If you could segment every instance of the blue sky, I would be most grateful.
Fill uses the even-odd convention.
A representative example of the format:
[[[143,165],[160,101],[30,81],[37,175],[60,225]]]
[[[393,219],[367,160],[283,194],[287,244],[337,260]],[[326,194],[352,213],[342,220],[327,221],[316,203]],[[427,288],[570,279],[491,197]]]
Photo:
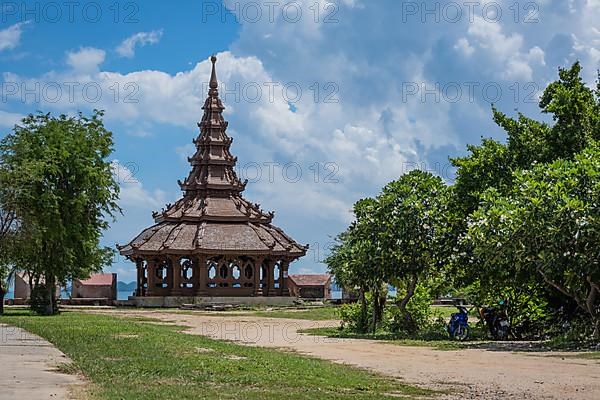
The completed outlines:
[[[186,157],[193,153],[192,138],[196,136],[210,68],[209,55],[218,54],[218,74],[240,175],[250,180],[245,197],[276,213],[275,222],[299,242],[311,244],[310,254],[292,265],[292,273],[325,271],[321,262],[333,237],[351,221],[350,207],[358,198],[375,195],[385,183],[416,167],[428,169],[451,181],[453,175],[446,158],[463,154],[467,143],[477,143],[482,135],[502,139],[504,134],[491,122],[491,102],[510,115],[520,111],[540,119],[535,102],[541,90],[556,77],[557,68],[581,59],[586,80],[592,84],[600,64],[600,0],[439,2],[343,0],[245,1],[91,1],[73,2],[3,2],[0,11],[0,69],[2,76],[0,130],[4,136],[23,115],[38,110],[67,113],[106,109],[106,124],[115,134],[116,150],[112,158],[121,187],[121,205],[124,213],[104,236],[104,244],[125,243],[152,222],[151,213],[180,196],[176,181],[189,173]],[[112,268],[125,282],[135,279],[134,265],[117,256]]]

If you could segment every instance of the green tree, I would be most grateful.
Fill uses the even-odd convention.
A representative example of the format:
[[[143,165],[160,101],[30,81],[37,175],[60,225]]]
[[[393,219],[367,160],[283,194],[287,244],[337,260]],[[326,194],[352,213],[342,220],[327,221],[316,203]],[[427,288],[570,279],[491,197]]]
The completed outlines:
[[[548,86],[545,90],[540,101],[540,107],[544,113],[551,114],[555,122],[550,132],[549,144],[553,158],[571,158],[588,146],[591,142],[600,140],[600,78],[595,91],[585,85],[581,77],[581,64],[577,61],[570,69],[559,68],[559,79]]]
[[[414,295],[418,285],[431,277],[432,273],[442,269],[448,254],[447,230],[448,218],[448,189],[440,178],[419,170],[414,170],[385,186],[378,199],[377,224],[382,227],[380,235],[381,239],[380,252],[386,280],[398,289],[397,306],[404,321],[406,330],[414,332],[417,328],[407,306]]]
[[[119,210],[116,203],[119,188],[107,159],[113,149],[112,133],[104,128],[101,111],[95,111],[90,118],[79,113],[75,118],[62,115],[56,117],[46,114],[28,115],[0,144],[0,186],[11,190],[14,196],[15,212],[22,224],[29,227],[28,243],[21,250],[17,261],[17,267],[30,271],[38,284],[43,281],[46,289],[46,300],[44,312],[48,314],[57,312],[54,286],[75,278],[82,278],[110,263],[112,250],[98,246],[102,231],[108,227],[107,218],[114,218],[114,213]]]
[[[557,160],[550,164],[538,164],[530,170],[514,172],[515,185],[509,195],[501,196],[493,188],[484,195],[482,207],[474,213],[467,237],[486,272],[505,275],[503,280],[516,282],[529,280],[534,276],[553,289],[574,300],[591,322],[594,338],[600,338],[600,231],[600,160],[599,146],[591,146],[570,160]]]
[[[504,258],[485,253],[493,260],[482,259],[483,255],[474,254],[469,240],[463,240],[467,231],[467,222],[487,197],[494,196],[509,199],[515,186],[515,173],[533,168],[538,165],[561,159],[570,159],[600,138],[600,79],[595,91],[585,85],[580,76],[581,70],[579,62],[568,68],[559,70],[559,79],[548,86],[542,95],[539,106],[542,112],[553,116],[554,124],[537,121],[520,114],[514,119],[493,108],[493,117],[496,124],[504,129],[507,135],[505,143],[485,138],[479,146],[468,146],[469,155],[450,160],[457,169],[457,177],[452,189],[452,231],[457,243],[452,264],[456,278],[462,285],[476,284],[479,300],[498,298],[502,292],[521,293],[526,297],[536,292],[540,303],[544,302],[543,296],[547,296],[548,290],[539,290],[538,275],[522,269],[517,275],[513,275],[511,255],[506,253]],[[532,304],[527,299],[522,304]]]
[[[571,158],[594,141],[600,140],[600,79],[596,91],[585,85],[580,76],[581,67],[578,62],[568,69],[559,68],[559,79],[548,86],[543,93],[539,105],[542,113],[551,114],[555,122],[552,126],[527,117],[519,113],[516,120],[493,108],[493,117],[496,124],[504,129],[507,135],[506,144],[488,138],[482,139],[481,145],[468,145],[469,156],[450,159],[452,165],[457,168],[457,176],[454,188],[454,203],[456,210],[464,219],[478,207],[482,194],[489,188],[495,188],[501,193],[506,193],[512,188],[512,173],[517,170],[526,169],[535,164],[550,162],[560,158]]]
[[[11,256],[13,250],[11,246],[14,242],[14,238],[17,228],[17,222],[16,215],[13,208],[5,201],[0,204],[0,316],[4,311],[4,298],[8,290],[9,278],[12,269]]]
[[[368,198],[360,200],[354,205],[355,220],[346,231],[338,236],[336,245],[325,261],[331,274],[335,277],[336,281],[346,287],[358,288],[361,307],[359,319],[356,324],[361,332],[370,329],[375,332],[382,317],[387,291],[381,255],[381,247],[378,233],[381,229],[380,225],[376,219],[377,213],[376,209],[378,205],[375,199]],[[367,322],[368,305],[366,296],[369,296],[372,303],[372,309],[371,323]]]

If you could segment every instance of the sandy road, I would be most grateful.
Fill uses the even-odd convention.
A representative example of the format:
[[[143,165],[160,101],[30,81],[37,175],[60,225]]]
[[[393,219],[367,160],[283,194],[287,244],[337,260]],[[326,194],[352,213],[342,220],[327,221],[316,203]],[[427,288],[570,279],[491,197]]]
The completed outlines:
[[[338,321],[314,321],[257,317],[253,316],[195,315],[146,311],[128,311],[108,310],[104,312],[151,317],[189,327],[186,332],[224,340],[229,340],[251,345],[288,349],[336,362],[349,364],[399,378],[407,383],[435,389],[454,390],[456,394],[444,395],[442,399],[526,399],[595,400],[600,399],[600,360],[578,359],[567,353],[545,352],[515,352],[502,350],[468,349],[453,351],[444,351],[421,347],[402,346],[368,340],[324,338],[297,333],[302,329],[337,325]]]
[[[16,327],[0,324],[0,400],[22,400],[69,399],[71,390],[74,386],[84,384],[79,376],[60,373],[56,370],[58,364],[68,362],[68,358],[61,352],[44,339]]]

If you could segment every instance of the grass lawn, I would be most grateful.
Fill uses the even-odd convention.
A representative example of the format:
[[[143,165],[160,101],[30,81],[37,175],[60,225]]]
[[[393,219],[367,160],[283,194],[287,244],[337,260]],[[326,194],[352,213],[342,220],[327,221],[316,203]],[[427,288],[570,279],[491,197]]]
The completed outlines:
[[[593,351],[591,352],[584,352],[576,354],[575,358],[576,357],[578,358],[589,359],[595,359],[600,360],[600,352]]]
[[[432,312],[435,317],[441,316],[445,319],[449,319],[451,316],[451,314],[458,312],[457,308],[453,306],[443,306],[433,305],[430,307]],[[470,313],[470,318],[472,318],[476,319],[478,317],[471,314]]]
[[[85,398],[98,399],[158,400],[173,399],[349,399],[413,398],[434,393],[406,385],[392,379],[347,366],[276,350],[245,346],[177,332],[181,328],[170,325],[158,325],[151,322],[110,316],[67,312],[57,316],[47,317],[33,316],[27,311],[9,311],[7,315],[0,317],[0,322],[18,326],[43,337],[54,344],[75,362],[68,370],[81,371],[92,383]]]
[[[455,350],[465,348],[475,343],[473,342],[467,342],[463,343],[449,340],[426,340],[408,339],[392,334],[360,334],[351,332],[333,327],[327,327],[325,328],[313,328],[300,331],[300,332],[315,335],[337,338],[347,338],[362,339],[379,340],[394,344],[408,346],[417,346],[430,347],[442,350]]]
[[[339,319],[338,307],[334,306],[325,306],[323,307],[297,308],[296,307],[278,308],[268,310],[265,308],[259,308],[247,310],[213,311],[196,311],[173,309],[174,310],[164,309],[158,309],[155,311],[164,312],[169,312],[181,314],[194,315],[202,314],[203,315],[216,315],[239,316],[253,316],[275,318],[285,318],[307,320],[334,320]]]
[[[308,320],[330,320],[339,319],[338,308],[339,307],[330,306],[326,307],[318,307],[303,309],[277,309],[270,311],[263,310],[252,312],[252,315],[264,317],[279,318],[288,318]]]

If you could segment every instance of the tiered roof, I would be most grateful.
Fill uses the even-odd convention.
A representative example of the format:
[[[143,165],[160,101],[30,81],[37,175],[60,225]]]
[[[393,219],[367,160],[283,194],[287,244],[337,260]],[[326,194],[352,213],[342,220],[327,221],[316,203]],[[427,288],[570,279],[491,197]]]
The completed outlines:
[[[244,199],[241,194],[245,188],[247,182],[241,182],[234,169],[237,159],[230,152],[230,146],[233,140],[225,134],[228,124],[222,116],[224,107],[219,97],[215,65],[217,57],[213,56],[208,96],[203,106],[204,114],[198,125],[200,129],[200,136],[193,141],[197,151],[188,160],[192,167],[191,171],[186,179],[178,182],[185,195],[173,204],[168,204],[162,211],[153,213],[156,224],[145,230],[128,244],[119,248],[122,255],[129,256],[159,254],[163,253],[176,254],[202,253],[207,254],[258,254],[284,256],[295,258],[305,255],[308,246],[300,245],[271,223],[274,213],[261,211],[259,204],[253,204]]]

